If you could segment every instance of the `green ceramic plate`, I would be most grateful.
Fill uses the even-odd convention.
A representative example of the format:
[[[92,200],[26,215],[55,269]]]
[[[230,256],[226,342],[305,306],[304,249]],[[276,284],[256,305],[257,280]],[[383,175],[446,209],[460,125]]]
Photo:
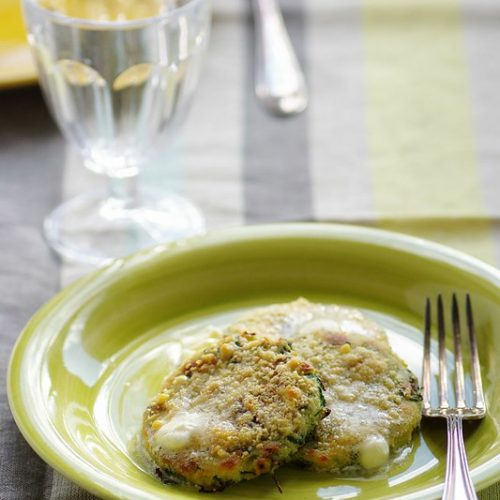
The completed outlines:
[[[475,485],[481,489],[498,479],[500,471],[500,272],[478,261],[442,246],[392,233],[347,226],[302,224],[262,226],[230,230],[169,246],[159,246],[119,261],[71,285],[40,310],[25,328],[12,354],[8,381],[10,404],[17,424],[33,448],[48,463],[93,494],[108,498],[147,499],[198,499],[203,495],[187,488],[162,485],[147,472],[133,445],[143,410],[171,363],[164,346],[208,323],[222,325],[245,308],[303,296],[311,300],[339,303],[362,308],[385,324],[396,349],[418,373],[421,359],[421,329],[424,299],[440,292],[448,299],[451,291],[473,294],[483,375],[489,408],[487,420],[467,428],[466,444]],[[278,473],[285,495],[279,494],[269,476],[228,488],[224,493],[210,495],[211,499],[415,498],[433,498],[441,492],[444,473],[445,428],[438,422],[425,423],[411,453],[384,475],[367,479],[340,479],[287,466]]]

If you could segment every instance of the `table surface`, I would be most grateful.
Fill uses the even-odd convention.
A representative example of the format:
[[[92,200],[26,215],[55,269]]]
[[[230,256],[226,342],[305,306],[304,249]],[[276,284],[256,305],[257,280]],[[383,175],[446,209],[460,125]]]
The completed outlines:
[[[173,188],[194,200],[206,214],[209,228],[273,221],[298,220],[330,220],[378,226],[428,238],[458,248],[497,266],[500,261],[500,139],[500,6],[492,0],[392,0],[282,0],[289,31],[307,77],[312,99],[306,113],[290,119],[278,119],[265,114],[253,94],[253,26],[246,1],[216,0],[212,38],[195,101],[181,135],[169,151],[144,174],[142,182]],[[0,459],[0,499],[86,499],[91,497],[48,467],[31,451],[12,421],[5,392],[5,370],[12,344],[31,315],[63,285],[89,270],[60,262],[47,249],[40,230],[44,215],[63,200],[88,189],[103,185],[103,180],[83,168],[76,153],[67,147],[48,113],[38,89],[33,87],[0,92]],[[483,499],[500,498],[500,488],[496,485],[481,493]]]

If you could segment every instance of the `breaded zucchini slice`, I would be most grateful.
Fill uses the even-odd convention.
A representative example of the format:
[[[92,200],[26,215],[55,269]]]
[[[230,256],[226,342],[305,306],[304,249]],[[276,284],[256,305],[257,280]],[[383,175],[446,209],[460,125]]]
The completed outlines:
[[[297,461],[310,465],[316,470],[332,472],[354,472],[375,470],[386,464],[391,456],[395,455],[400,449],[411,444],[413,431],[419,426],[421,418],[421,397],[417,379],[402,360],[392,351],[387,341],[372,339],[361,341],[359,337],[354,341],[346,334],[318,330],[293,338],[293,345],[299,354],[316,368],[323,382],[325,399],[330,412],[317,426],[311,439],[302,447],[297,456]]]
[[[217,491],[232,483],[274,471],[281,464],[290,460],[309,436],[325,413],[324,402],[320,383],[311,366],[295,355],[286,339],[261,337],[250,333],[227,335],[217,344],[204,350],[183,365],[165,380],[162,390],[153,400],[145,412],[143,423],[143,444],[158,468],[157,473],[165,480],[183,480],[205,491]]]
[[[299,453],[297,459],[319,470],[335,472],[361,472],[382,466],[400,449],[411,443],[413,430],[419,425],[421,417],[421,398],[416,377],[407,369],[406,364],[391,350],[385,330],[358,310],[341,306],[312,303],[302,298],[292,302],[272,305],[247,312],[226,330],[236,333],[247,329],[268,335],[283,336],[290,340],[294,349],[315,368],[325,387],[324,395],[330,414],[318,426],[311,439]]]
[[[291,340],[298,335],[313,332],[319,329],[327,330],[332,333],[347,333],[351,339],[360,341],[367,337],[387,343],[386,335],[383,329],[367,318],[359,310],[332,304],[313,303],[303,298],[300,298],[291,302],[274,304],[248,311],[226,328],[227,332],[236,333],[247,331],[257,332],[269,336],[281,336]]]

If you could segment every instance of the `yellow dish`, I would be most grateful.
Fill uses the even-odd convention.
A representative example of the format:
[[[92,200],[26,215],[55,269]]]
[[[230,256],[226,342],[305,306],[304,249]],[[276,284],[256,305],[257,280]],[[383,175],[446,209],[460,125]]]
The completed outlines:
[[[22,18],[20,2],[16,0],[2,0],[0,3],[0,88],[4,88],[36,83],[37,79],[36,69],[30,53]]]

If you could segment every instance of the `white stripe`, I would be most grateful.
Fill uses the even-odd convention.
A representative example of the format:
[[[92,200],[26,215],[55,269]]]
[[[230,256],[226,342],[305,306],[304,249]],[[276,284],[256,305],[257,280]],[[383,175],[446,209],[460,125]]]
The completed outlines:
[[[307,34],[310,83],[310,140],[312,185],[316,219],[369,221],[375,218],[372,202],[372,193],[368,168],[365,123],[364,73],[360,0],[312,0],[306,3],[308,24]]]
[[[477,160],[487,211],[490,217],[495,220],[492,226],[497,264],[500,265],[500,207],[499,187],[500,183],[500,171],[498,167],[500,160],[500,94],[498,90],[500,86],[500,59],[497,54],[500,43],[500,32],[497,11],[498,3],[491,0],[481,0],[467,1],[463,0],[465,44],[470,81],[475,133],[475,141],[477,153]]]
[[[214,19],[209,47],[201,73],[200,83],[188,118],[183,126],[181,150],[184,194],[198,205],[206,216],[209,228],[241,224],[243,220],[242,161],[244,122],[244,100],[245,48],[244,37],[245,3],[232,0],[217,0],[214,4]]]
[[[498,3],[489,0],[464,1],[464,25],[467,59],[471,84],[471,91],[476,134],[475,135],[479,163],[488,210],[493,217],[500,217],[500,197],[497,192],[500,181],[500,172],[498,168],[500,160],[500,91],[500,59],[498,55],[498,48],[500,44],[500,28],[498,20]]]

